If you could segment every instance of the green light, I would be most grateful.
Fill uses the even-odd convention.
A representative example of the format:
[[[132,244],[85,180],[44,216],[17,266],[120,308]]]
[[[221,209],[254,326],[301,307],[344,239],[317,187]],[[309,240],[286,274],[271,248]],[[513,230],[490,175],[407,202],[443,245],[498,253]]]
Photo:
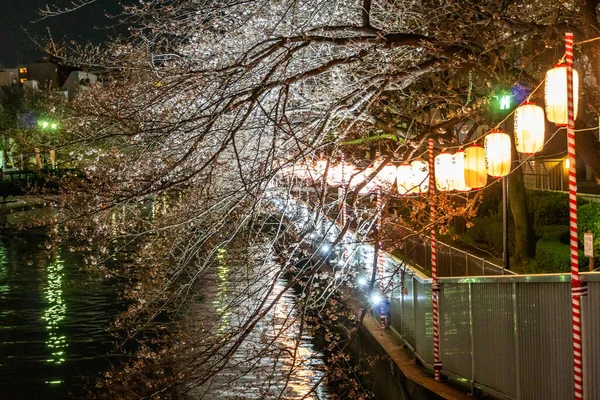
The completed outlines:
[[[57,129],[57,125],[56,123],[52,123],[51,125],[51,129],[53,129],[53,130]]]
[[[502,95],[500,101],[500,109],[503,110],[509,110],[511,105],[511,96],[509,95]]]
[[[42,121],[42,128],[47,128],[49,124],[47,121]]]

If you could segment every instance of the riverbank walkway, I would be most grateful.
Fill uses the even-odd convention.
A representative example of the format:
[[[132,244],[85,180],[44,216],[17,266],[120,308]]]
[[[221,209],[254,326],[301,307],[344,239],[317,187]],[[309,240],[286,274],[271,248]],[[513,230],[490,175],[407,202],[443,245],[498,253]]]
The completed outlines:
[[[573,397],[574,385],[572,338],[570,274],[518,275],[484,275],[458,276],[439,277],[439,342],[443,376],[454,385],[464,387],[464,393],[482,393],[498,399],[567,399]],[[375,294],[390,301],[390,328],[383,330],[377,326],[379,305],[372,303],[372,316],[365,323],[365,329],[373,328],[372,333],[396,364],[401,365],[408,361],[401,357],[406,350],[425,371],[418,372],[404,364],[403,375],[445,398],[461,398],[460,391],[452,392],[451,385],[428,378],[433,369],[432,280],[418,268],[389,254],[383,256],[384,283],[376,282],[372,289],[359,283],[372,275],[374,249],[357,233],[349,231],[340,239],[341,227],[283,191],[273,190],[272,205],[300,232],[314,251],[337,263],[344,256],[341,268],[352,268],[357,277],[357,287],[362,301],[369,301]],[[584,390],[588,399],[600,398],[600,355],[600,320],[600,274],[582,273],[582,279],[588,290],[588,295],[582,298]],[[451,268],[439,264],[451,262],[438,259],[438,268]],[[315,225],[315,221],[323,221],[323,226]],[[387,288],[379,294],[379,287]]]

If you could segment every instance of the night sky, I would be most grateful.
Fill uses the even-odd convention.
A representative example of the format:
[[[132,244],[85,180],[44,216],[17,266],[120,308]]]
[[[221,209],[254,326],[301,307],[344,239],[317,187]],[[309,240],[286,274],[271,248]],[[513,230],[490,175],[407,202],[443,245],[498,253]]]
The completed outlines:
[[[113,33],[124,28],[110,27],[119,21],[107,18],[105,14],[115,15],[120,11],[119,0],[97,0],[92,4],[70,13],[34,23],[32,21],[39,19],[38,10],[48,4],[54,4],[62,8],[71,4],[71,0],[0,0],[0,65],[8,68],[14,67],[19,63],[35,61],[40,59],[44,54],[28,36],[23,28],[27,29],[30,36],[43,40],[44,35],[47,36],[47,29],[49,29],[54,39],[60,41],[67,39],[83,42],[91,41],[96,43],[102,41]],[[128,0],[129,4],[134,0]]]

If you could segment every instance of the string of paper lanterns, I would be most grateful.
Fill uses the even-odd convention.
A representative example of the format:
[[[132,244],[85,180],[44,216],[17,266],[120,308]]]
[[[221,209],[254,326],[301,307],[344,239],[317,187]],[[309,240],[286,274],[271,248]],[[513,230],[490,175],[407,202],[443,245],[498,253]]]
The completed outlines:
[[[435,184],[438,191],[466,191],[480,189],[487,184],[487,174],[494,178],[502,178],[510,173],[512,160],[510,136],[499,129],[495,129],[484,135],[483,146],[474,144],[453,154],[444,151],[435,157]],[[421,160],[414,160],[410,163],[404,162],[398,166],[388,162],[374,177],[375,170],[381,165],[381,160],[376,160],[374,164],[362,170],[344,161],[329,166],[326,183],[331,186],[347,185],[350,190],[361,185],[360,194],[369,193],[377,189],[390,190],[395,186],[400,195],[405,196],[427,193],[429,189],[429,164]],[[540,151],[543,147],[545,139],[545,126],[544,109],[528,101],[521,104],[514,112],[514,139],[517,152],[530,155]],[[565,64],[557,64],[553,69],[547,72],[545,83],[545,102],[546,118],[558,126],[567,126],[567,73]],[[292,174],[300,179],[322,180],[327,166],[327,161],[321,159],[312,165],[301,163],[285,170],[285,174]],[[578,81],[578,73],[573,70],[574,114],[577,115]]]

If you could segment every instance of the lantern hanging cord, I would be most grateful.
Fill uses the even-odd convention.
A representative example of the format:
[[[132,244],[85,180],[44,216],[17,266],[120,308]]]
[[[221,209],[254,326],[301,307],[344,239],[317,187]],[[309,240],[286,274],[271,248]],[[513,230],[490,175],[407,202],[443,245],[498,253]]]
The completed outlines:
[[[594,38],[593,38],[578,42],[574,43],[574,45],[579,45],[595,41],[600,40],[600,37],[596,37]]]
[[[586,131],[599,130],[600,128],[600,126],[595,126],[595,127],[580,129],[576,129],[573,131],[578,132],[582,132]]]
[[[444,149],[459,149],[475,143],[483,139],[486,135],[495,130],[498,130],[501,125],[511,116],[515,113],[519,106],[523,105],[525,103],[529,102],[531,98],[540,88],[544,84],[545,80],[544,78],[534,89],[527,97],[527,98],[520,103],[518,107],[517,107],[512,111],[502,120],[494,126],[494,128],[489,130],[483,135],[466,143],[462,143],[455,146],[445,146]]]

